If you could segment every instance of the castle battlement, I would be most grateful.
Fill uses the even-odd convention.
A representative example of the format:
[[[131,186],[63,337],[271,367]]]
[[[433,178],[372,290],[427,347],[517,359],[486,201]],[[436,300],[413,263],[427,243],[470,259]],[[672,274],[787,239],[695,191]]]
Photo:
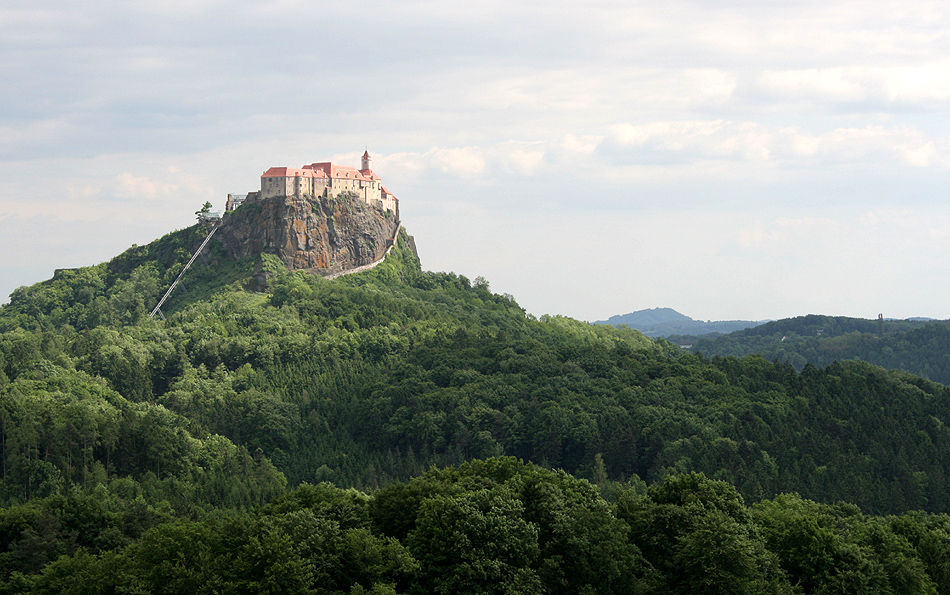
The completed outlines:
[[[329,162],[314,163],[297,168],[287,167],[271,167],[262,174],[260,197],[265,198],[277,196],[321,196],[331,198],[346,193],[351,193],[360,197],[368,204],[393,213],[398,216],[398,199],[382,185],[381,178],[370,169],[371,158],[367,151],[363,153],[360,170],[349,166],[336,165]]]

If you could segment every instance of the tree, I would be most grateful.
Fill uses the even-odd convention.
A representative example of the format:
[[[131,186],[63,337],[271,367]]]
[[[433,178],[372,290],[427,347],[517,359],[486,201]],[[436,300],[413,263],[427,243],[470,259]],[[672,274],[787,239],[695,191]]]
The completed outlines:
[[[409,534],[407,544],[414,557],[420,561],[426,591],[434,593],[508,594],[541,592],[540,579],[531,567],[539,555],[538,528],[523,518],[524,507],[508,489],[499,486],[491,490],[480,490],[456,496],[437,496],[424,502],[419,512],[416,529]]]
[[[211,208],[212,208],[212,204],[208,201],[203,204],[202,208],[195,212],[198,219],[200,221],[209,213]]]
[[[733,486],[721,481],[711,480],[700,474],[669,476],[663,483],[651,486],[644,497],[628,492],[618,492],[618,515],[630,524],[632,539],[642,550],[648,561],[666,576],[664,592],[679,594],[722,594],[747,595],[793,593],[792,589],[779,565],[778,557],[767,550],[741,497]]]

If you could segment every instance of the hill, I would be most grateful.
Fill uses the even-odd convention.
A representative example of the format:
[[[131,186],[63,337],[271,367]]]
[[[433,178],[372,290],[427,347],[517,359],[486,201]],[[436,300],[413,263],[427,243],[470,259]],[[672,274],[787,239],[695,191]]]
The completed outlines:
[[[759,354],[767,359],[790,363],[800,370],[807,364],[822,367],[841,360],[863,360],[883,367],[903,370],[943,384],[950,384],[950,322],[927,319],[877,320],[811,315],[771,322],[754,328],[714,337],[692,336],[670,336],[671,341],[692,344],[691,351],[700,352],[708,356],[740,356]]]
[[[615,315],[604,321],[597,321],[592,324],[610,325],[614,326],[625,325],[638,330],[647,336],[654,337],[668,337],[672,335],[701,335],[715,333],[728,333],[762,324],[766,321],[697,321],[670,308],[652,308],[621,315]]]
[[[590,476],[599,457],[609,478],[621,481],[637,476],[653,482],[673,472],[699,471],[734,483],[746,497],[756,499],[791,490],[822,501],[849,500],[873,511],[950,510],[950,468],[944,423],[950,423],[946,387],[853,361],[798,373],[790,366],[757,358],[704,360],[630,329],[585,324],[562,317],[531,318],[509,297],[492,294],[486,281],[423,271],[405,235],[381,267],[332,281],[289,269],[267,254],[259,258],[270,268],[266,292],[249,292],[241,286],[255,275],[247,264],[196,268],[191,303],[161,321],[147,319],[144,307],[162,292],[154,263],[167,255],[188,256],[170,247],[203,234],[192,228],[132,251],[105,265],[72,272],[22,291],[0,311],[2,390],[6,405],[8,476],[3,485],[8,498],[30,497],[36,489],[33,477],[50,476],[48,491],[96,478],[126,477],[141,482],[150,473],[170,486],[214,475],[201,467],[202,440],[225,440],[289,482],[328,480],[366,489],[419,474],[430,466],[504,454]],[[61,406],[57,398],[84,412],[78,421],[39,432],[28,420],[56,419]],[[220,494],[207,497],[216,505],[232,497]],[[894,415],[881,420],[881,407]]]
[[[215,238],[203,250],[163,311],[169,314],[208,298],[228,286],[258,291],[267,287],[267,280],[278,271],[301,270],[326,275],[376,263],[392,245],[399,224],[390,214],[371,208],[355,195],[344,195],[331,200],[320,197],[278,197],[249,199],[234,212],[226,213]],[[0,330],[16,328],[57,328],[67,325],[75,329],[141,324],[207,236],[211,228],[200,224],[168,234],[146,246],[133,246],[107,263],[83,268],[58,270],[52,279],[13,291],[0,319]],[[404,243],[414,252],[413,238],[405,234]]]
[[[424,544],[440,543],[439,517],[525,538],[524,556],[486,563],[497,585],[519,576],[528,592],[605,592],[691,592],[689,556],[728,534],[749,557],[737,582],[784,586],[781,571],[816,590],[846,571],[885,586],[898,571],[884,563],[902,551],[910,576],[930,586],[950,549],[939,536],[950,507],[950,387],[855,360],[796,371],[792,365],[756,357],[707,359],[631,329],[526,314],[511,296],[493,294],[486,280],[423,270],[406,231],[377,268],[331,280],[289,267],[277,253],[235,255],[214,240],[185,279],[185,292],[167,308],[167,320],[149,319],[146,313],[206,234],[198,225],[133,249],[104,264],[60,273],[48,281],[18,290],[0,313],[0,539],[0,577],[12,591],[51,592],[56,584],[102,585],[101,592],[141,589],[144,584],[220,585],[242,593],[303,572],[298,592],[313,592],[321,579],[336,592],[420,592],[462,590],[473,559],[469,550],[457,550],[458,567]],[[540,479],[518,471],[477,471],[457,481],[432,469],[501,456],[513,457],[595,482],[609,502],[583,482],[546,470]],[[779,552],[808,537],[790,533],[804,515],[818,545],[841,553],[830,569],[805,568],[797,557],[782,563]],[[864,517],[854,505],[873,515],[922,510],[934,515],[889,520]],[[630,574],[613,575],[602,564],[614,556],[631,561]],[[754,526],[744,500],[778,516]],[[680,519],[662,544],[653,538],[669,513]],[[612,577],[595,589],[570,581]],[[697,498],[714,498],[705,514],[692,504]],[[599,520],[591,525],[570,524],[575,516]],[[308,488],[326,480],[339,488]]]

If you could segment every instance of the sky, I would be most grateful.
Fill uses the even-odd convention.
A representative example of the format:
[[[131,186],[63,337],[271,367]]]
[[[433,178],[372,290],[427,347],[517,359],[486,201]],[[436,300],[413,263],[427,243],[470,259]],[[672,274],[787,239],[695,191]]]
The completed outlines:
[[[206,200],[221,209],[227,194],[259,190],[261,173],[272,166],[296,166],[326,160],[356,166],[365,148],[384,183],[400,200],[402,223],[415,238],[424,269],[485,277],[494,292],[509,293],[532,315],[559,314],[591,321],[646,308],[669,307],[699,320],[776,319],[807,314],[950,318],[950,52],[950,4],[923,0],[587,1],[324,1],[166,0],[162,2],[4,0],[0,13],[0,303],[13,289],[49,278],[55,268],[92,265],[194,222],[194,213]]]

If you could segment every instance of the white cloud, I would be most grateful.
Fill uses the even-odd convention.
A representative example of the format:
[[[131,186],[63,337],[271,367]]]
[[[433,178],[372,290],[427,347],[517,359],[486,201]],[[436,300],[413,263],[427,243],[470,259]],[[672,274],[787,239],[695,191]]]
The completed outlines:
[[[923,64],[907,64],[896,66],[859,66],[763,71],[757,82],[759,89],[774,99],[788,101],[809,101],[818,106],[836,106],[840,104],[866,104],[865,109],[884,109],[887,105],[914,106],[930,111],[934,109],[943,110],[943,105],[950,97],[950,60],[943,59]]]
[[[681,300],[695,317],[771,317],[802,313],[803,307],[876,309],[848,288],[860,288],[870,297],[921,304],[912,314],[950,315],[937,297],[950,291],[931,271],[943,264],[950,219],[932,212],[942,204],[950,163],[950,23],[946,2],[910,0],[760,2],[691,0],[631,4],[548,2],[541,12],[533,3],[490,1],[442,4],[428,0],[306,3],[295,0],[135,3],[13,0],[0,7],[0,73],[7,85],[0,101],[0,237],[29,241],[51,232],[71,239],[72,255],[86,263],[187,224],[205,199],[219,206],[227,192],[252,190],[266,167],[331,159],[352,163],[368,145],[375,168],[401,200],[406,223],[437,267],[486,275],[496,289],[510,291],[539,310],[597,317]],[[876,274],[869,260],[887,263],[880,274],[927,279],[920,287],[898,290],[893,282],[865,283]],[[119,222],[130,236],[97,252],[82,250],[89,237],[109,237]],[[23,266],[22,255],[0,253],[0,272]],[[30,238],[19,233],[32,216],[56,219],[56,226],[33,225]],[[570,263],[578,279],[563,290],[564,263]]]
[[[445,173],[451,173],[465,177],[470,177],[482,173],[485,169],[485,160],[480,149],[472,147],[462,147],[445,149],[435,148],[431,149],[422,155],[422,159]]]
[[[950,60],[946,59],[938,62],[934,62],[917,66],[904,66],[890,69],[887,73],[884,86],[886,97],[891,101],[909,104],[913,104],[921,102],[946,102],[950,97]]]
[[[818,69],[775,71],[766,71],[761,75],[760,84],[765,90],[777,95],[812,98],[831,102],[855,102],[865,100],[868,94],[867,82],[857,73],[849,69]]]
[[[154,199],[175,193],[178,187],[173,184],[157,182],[147,177],[135,176],[127,172],[123,172],[114,178],[113,190],[112,194],[118,198],[129,199],[143,198],[148,199]]]
[[[769,159],[770,153],[769,147],[770,135],[768,129],[751,122],[743,122],[739,123],[720,120],[712,121],[689,121],[659,122],[643,125],[620,124],[610,127],[617,142],[621,145],[640,147],[648,147],[655,150],[684,153],[713,157],[738,156],[744,159]]]
[[[757,179],[766,171],[771,177],[772,167],[757,172],[756,165],[768,161],[777,161],[785,168],[797,171],[814,167],[826,168],[833,165],[870,171],[879,168],[898,168],[907,165],[917,168],[934,167],[944,170],[950,165],[950,138],[932,137],[919,130],[904,126],[867,125],[861,128],[839,128],[816,134],[791,126],[770,127],[754,122],[735,122],[722,120],[702,121],[689,120],[638,125],[624,123],[610,126],[611,138],[621,148],[625,147],[670,156],[674,163],[691,162],[707,159],[729,159],[752,168],[747,170],[749,179]]]
[[[604,137],[601,135],[587,135],[579,137],[573,134],[566,134],[551,147],[557,154],[562,155],[566,158],[571,158],[578,155],[590,155],[595,151],[602,141]]]
[[[75,130],[67,118],[61,117],[54,119],[42,119],[22,122],[16,126],[0,126],[0,153],[14,154],[25,146],[47,145],[62,142],[67,135]]]

